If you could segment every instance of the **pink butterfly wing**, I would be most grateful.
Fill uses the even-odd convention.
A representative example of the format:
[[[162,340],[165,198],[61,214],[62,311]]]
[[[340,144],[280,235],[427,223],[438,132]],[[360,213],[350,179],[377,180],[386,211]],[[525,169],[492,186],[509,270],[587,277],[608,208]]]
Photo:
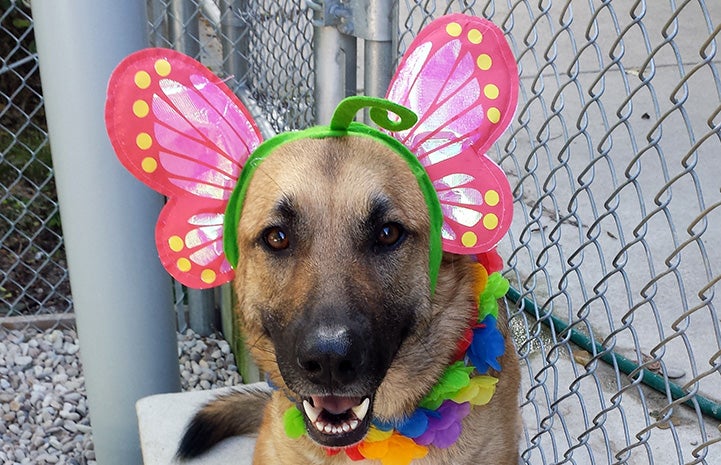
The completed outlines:
[[[192,202],[185,202],[176,198],[170,199],[161,212],[156,229],[156,242],[161,262],[171,275],[186,286],[197,289],[210,288],[229,281],[233,278],[233,270],[223,254],[223,224],[225,203],[216,201],[208,202],[202,206]]]
[[[505,234],[510,226],[512,218],[512,195],[509,183],[504,173],[487,157],[477,155],[472,148],[468,148],[452,159],[430,165],[426,169],[439,197],[444,218],[442,229],[442,236],[444,251],[461,254],[477,254],[492,250]],[[462,173],[458,173],[457,166],[461,162],[465,167]]]
[[[205,248],[217,255],[214,260],[204,259],[204,266],[181,267],[189,271],[181,272],[176,264],[179,259],[169,247],[168,240],[172,237],[185,237],[193,231],[208,231],[193,223],[199,213],[223,215],[225,204],[236,184],[244,163],[261,141],[261,135],[247,110],[225,84],[200,63],[184,55],[169,49],[145,49],[131,55],[120,63],[110,78],[106,108],[106,125],[111,142],[121,163],[135,176],[150,187],[171,198],[161,214],[156,231],[156,241],[163,263],[171,274],[183,284],[198,288],[214,287],[233,278],[225,269],[222,247]],[[207,282],[211,272],[215,274],[216,280]]]
[[[390,85],[387,98],[418,113],[419,121],[413,128],[393,134],[419,158],[438,190],[444,215],[443,238],[444,250],[466,254],[486,252],[494,247],[508,229],[512,213],[512,199],[508,183],[502,170],[483,154],[498,138],[510,123],[517,105],[519,80],[514,57],[500,29],[485,19],[457,14],[441,17],[422,30],[406,52]]]

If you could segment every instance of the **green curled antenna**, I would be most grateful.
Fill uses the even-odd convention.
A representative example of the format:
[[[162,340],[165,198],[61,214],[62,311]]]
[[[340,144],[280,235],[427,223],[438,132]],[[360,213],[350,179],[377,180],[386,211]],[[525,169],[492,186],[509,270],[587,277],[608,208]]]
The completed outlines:
[[[387,100],[379,98],[363,96],[352,96],[346,98],[340,102],[333,114],[331,119],[330,126],[330,130],[344,131],[348,129],[359,111],[365,108],[369,108],[369,114],[371,119],[375,124],[384,129],[395,132],[402,131],[411,128],[418,120],[417,115],[411,110],[403,106]],[[395,114],[399,119],[395,121],[389,118],[389,113]]]

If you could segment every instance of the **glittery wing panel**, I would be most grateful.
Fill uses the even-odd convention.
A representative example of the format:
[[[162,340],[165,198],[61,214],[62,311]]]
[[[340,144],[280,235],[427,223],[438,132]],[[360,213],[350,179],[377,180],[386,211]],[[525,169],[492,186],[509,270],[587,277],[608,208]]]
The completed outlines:
[[[168,196],[190,194],[198,197],[227,200],[232,192],[244,162],[261,140],[260,134],[250,115],[237,98],[223,82],[200,63],[184,55],[169,49],[145,49],[131,55],[119,64],[110,79],[106,107],[106,124],[111,141],[120,161],[136,177],[154,189]]]
[[[441,17],[423,29],[406,52],[390,85],[387,98],[418,113],[419,121],[413,128],[393,134],[418,156],[438,190],[444,216],[443,236],[444,250],[467,254],[487,252],[498,242],[509,227],[512,211],[512,200],[508,183],[502,170],[484,154],[510,123],[516,108],[518,93],[518,74],[514,57],[500,29],[485,19],[457,14]]]
[[[194,231],[201,235],[209,233],[209,227],[197,223],[199,214],[214,215],[222,221],[225,205],[236,184],[245,161],[261,141],[260,133],[248,112],[225,84],[200,63],[184,55],[169,49],[145,49],[131,55],[120,63],[110,78],[105,117],[109,137],[120,161],[132,174],[150,187],[170,198],[156,227],[157,246],[166,269],[183,284],[198,288],[214,287],[231,278],[225,269],[222,247],[205,247],[203,253],[184,245],[182,258],[170,245],[169,238],[187,238]],[[216,255],[214,260],[205,255],[212,251]],[[217,278],[211,282],[208,278],[212,272]],[[171,242],[177,247],[179,243],[175,239]],[[185,260],[189,260],[193,266],[187,266]]]
[[[397,137],[427,165],[458,154],[461,148],[473,145],[478,153],[485,153],[510,123],[517,103],[519,79],[515,60],[501,30],[488,20],[459,14],[440,17],[422,30],[407,50],[392,81],[387,94],[388,99],[411,109],[419,115],[419,122],[411,129],[398,133]]]
[[[156,242],[161,263],[175,279],[192,288],[201,289],[213,287],[231,280],[233,276],[233,271],[223,252],[223,236],[224,202],[211,201],[202,206],[196,203],[179,201],[178,198],[171,198],[161,212],[156,229]]]
[[[425,167],[440,199],[444,220],[441,232],[444,251],[461,254],[474,254],[486,252],[494,248],[505,234],[510,226],[512,218],[512,195],[509,183],[504,173],[488,157],[480,157],[471,149],[465,149],[451,161],[447,160]],[[462,172],[458,172],[457,163],[465,164]]]

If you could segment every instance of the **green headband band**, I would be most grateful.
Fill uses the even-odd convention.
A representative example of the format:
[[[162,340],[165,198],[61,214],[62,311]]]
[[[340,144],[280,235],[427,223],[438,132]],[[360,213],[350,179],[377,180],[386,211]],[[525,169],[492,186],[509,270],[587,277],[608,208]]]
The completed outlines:
[[[333,115],[329,126],[318,126],[300,131],[282,133],[262,143],[250,156],[244,166],[236,186],[227,204],[223,226],[224,250],[227,259],[233,268],[237,267],[239,256],[237,241],[237,227],[239,223],[242,208],[249,182],[257,168],[268,155],[281,145],[298,139],[309,138],[318,139],[351,135],[371,138],[386,145],[405,160],[415,177],[426,201],[430,218],[429,274],[432,294],[435,289],[442,255],[441,230],[443,219],[440,203],[436,192],[424,168],[415,156],[400,142],[386,134],[353,120],[358,111],[368,107],[371,119],[381,128],[391,131],[401,131],[412,127],[417,121],[417,116],[409,109],[384,99],[361,96],[351,96],[340,102]],[[390,111],[399,117],[398,121],[391,120],[388,116]]]

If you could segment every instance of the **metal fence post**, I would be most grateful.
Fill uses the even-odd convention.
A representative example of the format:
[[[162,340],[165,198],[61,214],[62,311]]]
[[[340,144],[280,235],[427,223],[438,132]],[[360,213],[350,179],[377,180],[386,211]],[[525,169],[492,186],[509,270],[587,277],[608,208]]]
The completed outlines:
[[[247,0],[220,0],[219,4],[220,8],[220,24],[223,64],[223,68],[229,76],[234,76],[238,86],[244,87],[247,78],[248,66],[248,58],[250,41],[249,32],[249,27],[243,17],[247,12],[248,8],[248,4]]]
[[[356,0],[345,3],[335,0],[309,0],[308,4],[314,11],[314,52],[316,71],[316,91],[315,98],[318,123],[322,124],[328,122],[337,104],[343,97],[356,94],[356,58],[357,38],[363,39],[364,53],[363,71],[364,81],[364,94],[381,97],[385,94],[392,75],[395,56],[393,44],[393,33],[397,26],[398,6],[394,0]],[[367,111],[364,119],[369,122]]]
[[[316,110],[316,123],[321,124],[328,124],[337,105],[345,96],[356,95],[356,65],[357,43],[355,37],[341,33],[337,28],[329,25],[333,23],[324,10],[324,4],[313,3],[314,15],[314,25],[313,50],[316,73],[315,77],[314,98]]]
[[[170,41],[175,49],[191,57],[199,58],[200,52],[198,5],[192,0],[172,0],[168,5],[167,10],[168,32]],[[191,329],[202,336],[206,336],[212,333],[216,327],[215,323],[216,317],[214,291],[208,290],[186,289],[188,308],[188,314],[189,325]]]
[[[198,9],[196,3],[191,0],[172,0],[168,6],[168,18],[169,36],[174,48],[179,51],[192,57],[198,57],[200,52]]]
[[[102,464],[141,464],[141,455],[134,405],[139,398],[155,393],[180,391],[176,336],[169,279],[161,267],[153,241],[153,232],[162,198],[143,186],[122,168],[112,151],[103,122],[106,87],[111,70],[129,53],[145,46],[147,30],[144,0],[118,2],[111,0],[34,0],[32,4],[44,95],[73,296],[97,460]]]
[[[365,0],[359,2],[363,14],[357,14],[356,22],[365,21],[364,60],[364,93],[369,96],[384,97],[392,76],[395,57],[392,40],[395,23],[394,19],[397,15],[397,2],[390,0]]]

